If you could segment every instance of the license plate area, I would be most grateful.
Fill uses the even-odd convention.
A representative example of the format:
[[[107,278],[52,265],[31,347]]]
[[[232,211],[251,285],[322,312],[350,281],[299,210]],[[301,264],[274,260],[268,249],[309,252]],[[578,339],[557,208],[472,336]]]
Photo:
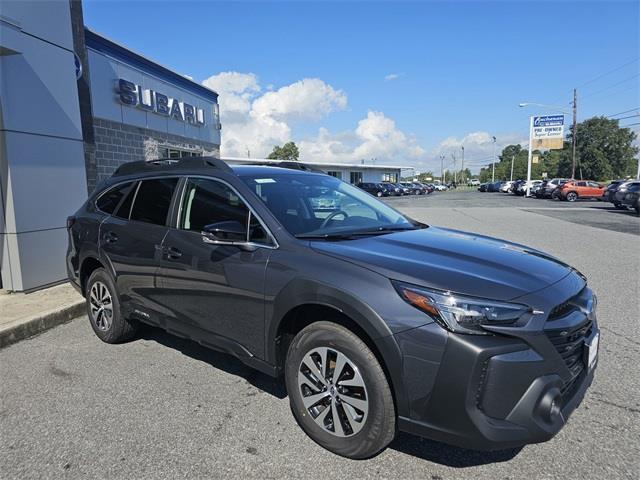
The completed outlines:
[[[593,368],[596,362],[598,357],[599,341],[599,332],[598,332],[588,339],[585,340],[585,362],[589,370]]]

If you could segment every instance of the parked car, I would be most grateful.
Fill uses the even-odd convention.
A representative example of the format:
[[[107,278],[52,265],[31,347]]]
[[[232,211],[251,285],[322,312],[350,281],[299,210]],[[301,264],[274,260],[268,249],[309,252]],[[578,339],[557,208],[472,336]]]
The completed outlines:
[[[576,181],[574,180],[566,182],[562,185],[559,194],[561,199],[572,202],[581,199],[598,199],[601,197],[605,187],[593,181],[585,180]]]
[[[501,187],[504,182],[500,181],[495,181],[497,182],[488,183],[487,186],[487,192],[499,192]]]
[[[404,193],[403,189],[396,185],[391,183],[386,183],[385,182],[381,183],[382,186],[387,189],[387,190],[391,196],[402,196]]]
[[[390,192],[380,183],[358,183],[357,187],[375,196],[380,197],[389,196]]]
[[[620,183],[615,190],[613,194],[612,202],[616,208],[620,209],[624,209],[627,207],[621,203],[626,195],[628,188],[634,182],[630,180]]]
[[[628,181],[629,180],[623,179],[617,179],[619,180],[614,180],[609,183],[605,189],[601,198],[605,201],[610,202],[615,204],[614,199],[616,191],[620,185]]]
[[[532,189],[532,195],[539,199],[544,198],[545,198],[545,191],[548,184],[548,180],[543,180],[542,183]]]
[[[489,184],[490,183],[483,183],[479,185],[478,190],[480,192],[487,192],[487,188]]]
[[[468,184],[470,186],[479,186],[480,184],[480,183],[479,179],[471,179]]]
[[[548,181],[544,191],[543,198],[547,198],[558,199],[560,198],[560,192],[561,188],[566,182],[570,180],[565,178],[555,178],[549,181]]]
[[[637,215],[640,215],[640,181],[635,180],[629,183],[625,188],[625,195],[621,198],[620,202],[621,206],[629,208],[634,209]]]
[[[442,184],[435,184],[434,187],[436,191],[444,191],[448,190],[447,186],[446,186]]]
[[[509,190],[509,193],[516,194],[517,194],[518,191],[520,186],[524,184],[526,181],[521,179],[517,179],[519,180],[514,181]]]
[[[410,188],[403,185],[399,183],[392,184],[394,185],[401,190],[401,195],[408,195],[412,193]]]
[[[520,196],[524,196],[527,192],[527,187],[529,190],[531,194],[531,189],[536,186],[541,184],[543,180],[531,180],[529,181],[523,181],[519,183],[516,189],[515,193]]]
[[[70,281],[86,298],[88,321],[98,338],[107,343],[120,343],[132,339],[143,322],[233,355],[249,366],[274,377],[283,375],[292,412],[301,428],[317,443],[334,453],[351,458],[369,458],[387,446],[399,430],[468,448],[502,449],[551,439],[562,428],[592,382],[597,363],[599,331],[596,316],[596,299],[582,274],[546,253],[502,240],[421,224],[353,186],[322,173],[273,166],[229,165],[217,159],[190,157],[177,161],[137,162],[121,165],[67,222],[69,244],[66,261]],[[335,210],[315,209],[315,205],[333,205]]]
[[[505,181],[500,188],[500,192],[504,193],[508,193],[510,189],[514,182],[512,181]]]
[[[430,183],[426,183],[428,184],[422,184],[425,189],[426,193],[429,194],[435,191],[435,185]]]
[[[424,188],[420,185],[417,184],[413,182],[402,182],[399,184],[403,187],[407,190],[408,190],[409,194],[420,195],[424,193]]]

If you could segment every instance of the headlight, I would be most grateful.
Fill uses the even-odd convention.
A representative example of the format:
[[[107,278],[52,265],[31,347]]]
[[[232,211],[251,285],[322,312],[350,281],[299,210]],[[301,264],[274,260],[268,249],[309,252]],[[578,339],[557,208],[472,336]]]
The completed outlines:
[[[443,327],[453,332],[473,334],[490,334],[482,326],[496,326],[514,324],[525,313],[531,310],[525,305],[507,303],[462,296],[448,292],[433,290],[393,281],[394,286],[400,295],[406,302],[430,316]]]

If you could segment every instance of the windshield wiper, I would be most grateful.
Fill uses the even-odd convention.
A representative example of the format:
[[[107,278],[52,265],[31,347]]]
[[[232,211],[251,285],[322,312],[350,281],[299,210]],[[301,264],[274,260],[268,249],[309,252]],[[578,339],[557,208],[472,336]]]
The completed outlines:
[[[340,232],[323,234],[319,233],[296,234],[296,238],[305,239],[315,239],[334,240],[349,239],[364,236],[380,235],[388,233],[400,231],[414,230],[417,228],[411,227],[404,227],[389,226],[385,227],[378,227],[374,229],[360,230],[348,232]]]

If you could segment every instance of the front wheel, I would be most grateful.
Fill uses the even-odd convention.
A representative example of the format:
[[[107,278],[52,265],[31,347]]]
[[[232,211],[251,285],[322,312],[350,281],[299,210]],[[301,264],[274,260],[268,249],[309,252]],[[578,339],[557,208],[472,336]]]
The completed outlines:
[[[569,192],[566,196],[566,200],[570,202],[575,202],[578,198],[578,197],[577,193],[573,192]]]
[[[390,388],[385,375],[376,357],[359,337],[341,325],[326,321],[310,324],[292,340],[288,351],[285,368],[285,380],[293,414],[300,426],[311,439],[328,450],[342,456],[355,459],[369,458],[377,454],[391,442],[396,433],[396,412]]]
[[[383,192],[378,191],[376,194],[377,197],[381,197],[383,196]]]

